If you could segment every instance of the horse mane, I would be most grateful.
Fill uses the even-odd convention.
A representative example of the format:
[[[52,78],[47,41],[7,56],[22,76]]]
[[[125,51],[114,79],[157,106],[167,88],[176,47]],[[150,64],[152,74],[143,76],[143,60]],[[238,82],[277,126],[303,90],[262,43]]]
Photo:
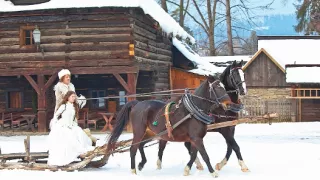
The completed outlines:
[[[230,66],[229,64],[221,74],[219,77],[220,81],[224,84],[226,88],[228,88],[227,85],[228,85],[227,80],[230,74],[230,70],[232,65],[230,63]]]

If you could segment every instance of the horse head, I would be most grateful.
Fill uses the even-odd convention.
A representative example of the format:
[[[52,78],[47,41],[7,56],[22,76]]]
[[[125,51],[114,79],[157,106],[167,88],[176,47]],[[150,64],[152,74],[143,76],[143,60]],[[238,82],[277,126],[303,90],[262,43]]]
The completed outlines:
[[[230,104],[233,104],[224,86],[219,79],[213,76],[209,75],[205,81],[196,89],[193,96],[196,98],[193,98],[193,99],[195,103],[201,109],[205,111],[209,111],[212,109],[218,108],[219,106],[226,110],[227,110],[227,106],[228,108]]]
[[[247,90],[246,85],[244,73],[242,69],[243,63],[244,63],[242,59],[239,63],[235,61],[225,69],[225,70],[220,76],[221,81],[222,81],[225,86],[227,91],[235,91],[239,94],[241,95],[245,95],[247,94]]]

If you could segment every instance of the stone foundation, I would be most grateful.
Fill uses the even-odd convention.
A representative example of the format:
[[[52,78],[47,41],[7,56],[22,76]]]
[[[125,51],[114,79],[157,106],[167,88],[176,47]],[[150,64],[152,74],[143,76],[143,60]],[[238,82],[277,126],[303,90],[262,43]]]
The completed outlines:
[[[251,98],[268,99],[283,99],[291,96],[291,92],[290,88],[248,88],[248,93],[246,97]]]

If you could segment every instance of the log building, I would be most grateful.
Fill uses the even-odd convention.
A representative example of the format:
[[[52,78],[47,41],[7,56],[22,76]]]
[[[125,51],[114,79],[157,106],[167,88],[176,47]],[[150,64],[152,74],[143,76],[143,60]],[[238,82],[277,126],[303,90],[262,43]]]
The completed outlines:
[[[89,98],[95,98],[109,96],[119,96],[171,89],[170,82],[171,67],[188,72],[198,66],[192,59],[186,57],[186,53],[190,53],[188,49],[177,48],[173,44],[173,39],[191,44],[192,37],[186,33],[181,35],[163,30],[158,18],[145,13],[145,9],[138,6],[121,7],[94,4],[96,7],[58,7],[51,7],[47,4],[55,2],[53,1],[37,5],[25,6],[18,6],[8,5],[9,1],[0,2],[1,7],[0,12],[0,110],[2,114],[2,122],[7,118],[6,113],[13,113],[31,111],[37,114],[38,132],[46,132],[48,128],[48,123],[52,117],[54,108],[54,95],[53,86],[58,82],[57,73],[63,68],[68,68],[72,74],[72,82],[75,86],[77,94],[81,94]],[[119,99],[98,99],[88,101],[86,107],[93,111],[101,111],[114,112],[122,105],[135,98],[121,98]],[[166,13],[154,2],[149,2],[157,12]],[[40,42],[35,41],[34,29],[40,31]],[[200,82],[200,77],[196,84]]]

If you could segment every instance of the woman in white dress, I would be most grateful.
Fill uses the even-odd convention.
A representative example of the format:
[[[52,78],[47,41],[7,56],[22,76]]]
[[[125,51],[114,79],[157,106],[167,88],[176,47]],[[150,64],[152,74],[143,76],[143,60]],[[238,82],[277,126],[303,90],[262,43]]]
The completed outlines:
[[[54,114],[51,125],[51,131],[48,137],[49,153],[48,161],[48,165],[63,166],[69,164],[74,161],[80,156],[89,151],[93,150],[92,141],[84,131],[78,126],[77,122],[79,107],[76,101],[77,97],[75,91],[68,91],[64,97],[57,110]]]

